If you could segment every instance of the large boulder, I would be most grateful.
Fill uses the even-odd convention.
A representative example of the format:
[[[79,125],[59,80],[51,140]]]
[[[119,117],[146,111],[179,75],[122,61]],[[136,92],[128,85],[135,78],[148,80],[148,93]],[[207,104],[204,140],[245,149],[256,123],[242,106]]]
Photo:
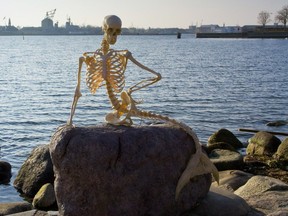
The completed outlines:
[[[92,216],[97,215],[115,216],[114,215],[136,216],[148,215],[153,216],[166,215],[176,215],[191,209],[207,195],[211,182],[211,174],[195,176],[183,189],[177,201],[175,201],[175,190],[179,178],[186,166],[189,159],[195,152],[195,145],[192,138],[182,130],[176,127],[166,125],[144,126],[138,126],[132,127],[104,125],[92,127],[64,127],[56,132],[51,139],[50,150],[56,177],[54,186],[59,210],[61,215],[77,216],[82,215]]]
[[[277,150],[277,149],[281,142],[277,137],[267,132],[261,131],[259,132],[257,132],[253,137],[249,139],[249,143],[247,147],[246,151],[248,155],[256,155],[261,156],[265,155],[268,156],[272,156]]]
[[[233,193],[239,196],[246,200],[249,205],[259,211],[264,213],[264,215],[287,215],[288,207],[288,203],[287,199],[288,195],[288,185],[281,181],[277,179],[265,176],[254,176],[248,180],[247,183]],[[280,212],[285,214],[277,214]]]
[[[32,150],[30,155],[23,164],[20,169],[18,173],[14,182],[14,187],[22,193],[28,198],[33,198],[42,186],[47,183],[54,183],[54,176],[53,167],[49,151],[49,145],[41,145]]]

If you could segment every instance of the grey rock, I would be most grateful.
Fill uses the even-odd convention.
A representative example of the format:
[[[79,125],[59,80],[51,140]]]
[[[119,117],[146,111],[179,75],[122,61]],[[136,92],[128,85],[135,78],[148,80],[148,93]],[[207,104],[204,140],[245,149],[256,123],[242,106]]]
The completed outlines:
[[[178,180],[186,165],[191,155],[195,154],[195,146],[192,138],[179,128],[167,125],[139,126],[130,127],[105,125],[103,126],[72,128],[64,127],[56,132],[51,140],[50,149],[56,177],[55,182],[55,190],[60,214],[72,216],[84,215],[88,216],[101,215],[111,216],[118,215],[133,216],[138,215],[162,216],[176,215],[192,208],[207,195],[211,182],[211,174],[199,175],[192,179],[188,185],[184,187],[177,202],[175,200],[175,191]]]
[[[237,216],[247,216],[247,215],[251,210],[251,209],[244,199],[226,190],[211,186],[210,190],[207,196],[201,202],[198,206],[185,215],[186,216],[195,216],[193,215],[202,216],[232,216],[230,215]]]
[[[220,179],[219,183],[219,187],[218,185],[217,182],[213,182],[212,185],[218,187],[228,190],[232,192],[233,192],[246,183],[253,175],[249,173],[244,172],[239,170],[226,170],[228,171],[223,171],[219,172]]]
[[[280,180],[271,177],[256,175],[258,176],[254,176],[249,179],[246,184],[241,187],[234,192],[237,195],[242,197],[243,198],[252,196],[260,194],[262,194],[267,191],[288,191],[288,185],[283,182]]]
[[[249,139],[249,143],[247,147],[246,151],[248,155],[260,155],[272,156],[277,150],[277,149],[281,142],[277,137],[269,133],[262,131],[258,132],[253,136],[253,137]]]
[[[233,151],[222,149],[214,149],[209,155],[210,160],[212,161],[219,171],[235,169],[241,169],[244,164],[243,160],[243,156],[240,153]]]
[[[5,161],[0,161],[0,184],[7,184],[10,182],[10,178],[12,177],[11,168],[12,170],[11,164]]]
[[[7,215],[20,212],[27,211],[32,209],[32,205],[30,203],[26,202],[14,202],[12,203],[0,203],[0,216],[5,215]]]
[[[14,187],[24,194],[26,196],[32,199],[42,186],[47,183],[54,183],[54,176],[53,167],[49,151],[48,145],[41,145],[32,150],[30,155],[21,167],[18,173],[14,182]]]
[[[275,214],[279,214],[279,212],[287,212],[288,210],[288,201],[287,199],[288,195],[288,191],[267,191],[261,194],[253,195],[249,196],[251,197],[246,197],[245,199],[248,204],[252,207],[263,213],[265,214],[263,215]]]
[[[256,209],[266,215],[279,215],[279,212],[284,212],[288,211],[288,185],[281,181],[280,180],[265,176],[254,176],[247,181],[247,183],[234,192],[237,195],[242,197],[252,207]]]

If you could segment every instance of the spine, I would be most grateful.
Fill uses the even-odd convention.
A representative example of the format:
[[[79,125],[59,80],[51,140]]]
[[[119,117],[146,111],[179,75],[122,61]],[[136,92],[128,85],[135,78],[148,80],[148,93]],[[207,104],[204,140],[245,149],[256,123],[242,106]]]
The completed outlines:
[[[110,101],[112,105],[112,109],[119,110],[121,106],[120,102],[121,103],[118,99],[117,99],[115,95],[112,87],[110,83],[108,82],[110,81],[106,81],[107,94],[108,94]]]

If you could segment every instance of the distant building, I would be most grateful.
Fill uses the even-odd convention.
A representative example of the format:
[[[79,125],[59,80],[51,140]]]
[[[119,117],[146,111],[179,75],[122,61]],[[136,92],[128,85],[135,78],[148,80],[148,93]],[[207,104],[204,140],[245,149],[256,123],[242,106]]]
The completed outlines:
[[[221,28],[219,25],[201,25],[201,26],[197,28],[197,33],[240,33],[242,32],[242,28],[239,26],[227,26],[223,25]]]
[[[67,21],[65,26],[66,30],[69,34],[77,34],[75,33],[81,34],[82,32],[80,31],[80,27],[77,25],[73,25],[72,21],[71,23],[71,18],[69,17]]]
[[[48,18],[47,16],[46,18],[42,20],[41,25],[43,31],[50,31],[54,29],[53,23],[52,19]]]
[[[195,25],[190,25],[192,26],[188,26],[190,27],[188,28],[190,33],[195,34],[197,29],[197,26]]]
[[[4,32],[6,34],[18,34],[19,32],[19,31],[16,27],[12,25],[10,17],[8,21],[8,26],[2,27],[1,28],[1,32]]]
[[[216,30],[220,28],[219,25],[215,25],[211,24],[212,25],[201,25],[201,26],[197,28],[197,33],[211,33],[216,32]]]

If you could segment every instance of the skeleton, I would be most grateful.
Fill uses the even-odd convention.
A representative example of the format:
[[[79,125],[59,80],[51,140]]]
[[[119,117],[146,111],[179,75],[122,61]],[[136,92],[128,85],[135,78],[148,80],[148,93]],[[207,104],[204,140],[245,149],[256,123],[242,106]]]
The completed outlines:
[[[67,122],[67,126],[72,126],[72,119],[74,115],[78,99],[82,96],[80,91],[81,71],[83,63],[85,62],[87,68],[86,77],[86,83],[92,94],[94,94],[101,86],[106,85],[107,93],[111,103],[113,111],[105,116],[105,120],[109,123],[115,125],[124,125],[129,126],[133,124],[131,117],[138,117],[165,121],[177,125],[189,134],[193,138],[196,147],[196,151],[194,155],[192,155],[184,171],[180,177],[176,188],[175,197],[177,200],[182,189],[195,176],[209,173],[213,174],[215,180],[218,182],[219,180],[218,172],[216,168],[205,154],[201,151],[201,145],[196,135],[190,127],[183,123],[169,117],[141,110],[136,107],[137,102],[131,96],[133,92],[139,90],[155,83],[161,79],[161,75],[137,61],[128,50],[116,50],[110,49],[110,45],[116,44],[117,37],[121,32],[122,23],[120,18],[114,15],[104,17],[103,27],[104,35],[101,45],[101,48],[96,50],[95,52],[86,52],[79,58],[78,79],[73,102],[72,104],[70,117]],[[123,91],[125,84],[124,74],[128,60],[129,60],[141,68],[153,74],[154,77],[143,80],[136,84],[130,87],[127,91]],[[121,94],[119,99],[116,94]]]

